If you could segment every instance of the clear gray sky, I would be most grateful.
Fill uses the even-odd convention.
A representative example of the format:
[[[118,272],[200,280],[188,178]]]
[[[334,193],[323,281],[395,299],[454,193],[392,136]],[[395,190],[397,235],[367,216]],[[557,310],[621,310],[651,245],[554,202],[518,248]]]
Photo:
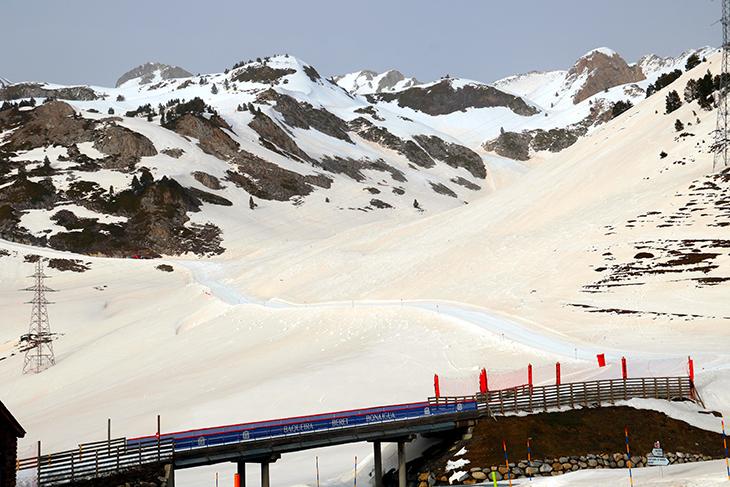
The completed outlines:
[[[569,69],[582,54],[596,47],[611,47],[630,63],[647,53],[674,57],[686,49],[722,45],[721,23],[721,0],[579,0],[364,0],[357,2],[346,0],[175,0],[25,0],[4,2],[0,12],[0,75],[14,82],[27,81],[112,86],[123,73],[148,61],[177,65],[195,74],[220,72],[237,62],[288,52],[314,66],[325,77],[366,69],[382,72],[394,68],[425,83],[447,75],[487,82],[532,70]]]

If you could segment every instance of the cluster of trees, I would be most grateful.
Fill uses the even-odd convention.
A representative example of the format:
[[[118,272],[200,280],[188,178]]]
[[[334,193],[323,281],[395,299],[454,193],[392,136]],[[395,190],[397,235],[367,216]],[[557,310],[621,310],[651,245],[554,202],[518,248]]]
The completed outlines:
[[[167,108],[175,107],[166,112],[162,110],[161,120],[161,124],[165,125],[171,123],[177,118],[187,113],[199,116],[206,112],[216,116],[218,116],[218,112],[212,107],[207,105],[200,97],[196,97],[188,102],[178,100],[180,99],[171,100],[166,104]]]
[[[612,108],[611,118],[615,118],[624,112],[633,107],[633,103],[629,100],[624,101],[620,100],[613,105]]]
[[[248,104],[239,104],[237,108],[237,111],[248,111],[254,114],[258,113],[261,114],[262,112],[260,107],[254,107],[252,103],[249,102]]]
[[[677,79],[682,75],[682,71],[676,68],[674,71],[667,73],[663,74],[657,79],[655,83],[651,84],[647,87],[646,94],[647,98],[653,94],[659,91],[673,82]]]
[[[8,110],[13,108],[32,107],[36,107],[36,100],[32,97],[28,100],[22,100],[19,102],[12,102],[4,101],[0,107],[0,111]]]
[[[665,102],[666,114],[671,113],[676,110],[682,105],[682,101],[679,96],[679,95],[675,89],[667,94]]]
[[[135,110],[125,112],[125,116],[132,118],[143,115],[152,116],[156,115],[150,103],[146,103],[148,104],[137,106],[139,107]]]
[[[147,169],[143,169],[139,178],[139,180],[136,175],[133,178],[131,185],[132,192],[136,195],[142,194],[146,188],[152,185],[154,181],[154,177],[152,175]],[[114,189],[110,188],[110,193]]]
[[[724,81],[720,75],[714,76],[708,70],[705,76],[697,80],[691,79],[688,81],[684,91],[684,98],[687,103],[697,99],[700,107],[706,110],[710,110],[714,103],[712,95],[715,91],[719,90]]]

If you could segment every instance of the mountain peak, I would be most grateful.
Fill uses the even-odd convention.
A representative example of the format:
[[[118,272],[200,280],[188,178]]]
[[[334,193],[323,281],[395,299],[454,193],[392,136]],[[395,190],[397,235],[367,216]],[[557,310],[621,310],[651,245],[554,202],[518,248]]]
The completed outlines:
[[[569,71],[567,79],[571,81],[584,78],[583,88],[574,94],[573,103],[577,104],[595,94],[616,86],[640,81],[647,79],[639,65],[630,65],[617,53],[609,48],[602,47],[591,51],[582,56]]]
[[[396,70],[390,70],[381,74],[371,70],[363,70],[363,71],[336,76],[332,80],[351,94],[369,94],[399,91],[423,84],[415,78],[406,78],[403,74]]]
[[[123,74],[117,81],[115,86],[118,87],[131,80],[139,78],[139,85],[149,84],[156,80],[165,80],[175,78],[179,78],[192,77],[193,75],[187,71],[179,67],[160,63],[148,62]]]

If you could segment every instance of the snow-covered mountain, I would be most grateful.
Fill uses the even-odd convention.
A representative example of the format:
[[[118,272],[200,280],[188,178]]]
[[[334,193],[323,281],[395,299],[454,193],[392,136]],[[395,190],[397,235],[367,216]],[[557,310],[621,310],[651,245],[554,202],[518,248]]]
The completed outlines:
[[[496,374],[561,364],[573,381],[619,373],[621,356],[639,371],[659,359],[696,360],[696,385],[708,409],[730,415],[727,307],[730,175],[711,171],[715,113],[690,100],[665,116],[665,94],[720,68],[717,54],[647,98],[641,90],[660,75],[601,91],[575,104],[580,85],[559,93],[568,75],[542,76],[550,91],[540,92],[537,74],[512,81],[509,89],[460,79],[441,80],[394,93],[355,96],[321,78],[311,66],[292,57],[278,57],[212,75],[162,81],[155,86],[130,83],[118,88],[89,87],[98,98],[3,109],[0,226],[10,236],[0,243],[0,303],[4,316],[0,337],[0,397],[29,433],[21,442],[21,456],[41,438],[45,451],[76,448],[79,443],[105,439],[109,417],[116,437],[153,434],[158,413],[166,431],[422,400],[432,394],[433,373],[465,379],[483,367]],[[633,99],[633,108],[590,129],[560,152],[531,154],[530,166],[487,153],[480,145],[491,136],[528,129],[564,127],[584,120],[597,103]],[[23,375],[17,339],[26,332],[30,308],[21,306],[35,254],[46,258],[56,305],[49,307],[57,364],[43,373]],[[112,259],[24,245],[29,237],[83,244],[96,235],[122,241],[120,229],[133,231],[137,241],[174,240],[187,230],[208,250],[152,260]],[[280,486],[309,484],[314,454],[331,486],[351,485],[350,460],[358,454],[361,472],[371,470],[371,445],[289,454],[272,466],[271,475]],[[704,428],[719,430],[719,420],[686,403],[661,403],[633,400],[633,406],[660,408]],[[180,475],[178,485],[201,485],[216,477],[211,469]],[[220,467],[222,486],[232,486],[231,468]],[[385,469],[395,466],[395,451],[386,450]],[[597,353],[605,353],[609,369],[596,367]],[[440,183],[458,194],[456,198],[435,190]],[[469,149],[484,163],[472,165]],[[696,480],[696,469],[680,478]],[[374,198],[393,207],[377,207]]]
[[[415,78],[406,78],[400,71],[392,70],[379,74],[370,70],[364,70],[358,72],[335,76],[332,80],[350,93],[362,95],[376,93],[401,91],[408,88],[423,84]]]
[[[718,53],[719,49],[706,46],[696,50],[692,49],[688,50],[676,57],[660,57],[655,54],[651,54],[641,57],[636,64],[642,68],[642,70],[647,77],[656,78],[652,75],[664,73],[677,69],[684,70],[689,57],[695,54],[701,59],[708,58]]]
[[[178,78],[188,78],[194,75],[179,67],[158,63],[148,62],[133,69],[122,75],[116,82],[115,87],[119,87],[131,80],[136,80],[139,85],[143,85],[157,83],[166,80]]]

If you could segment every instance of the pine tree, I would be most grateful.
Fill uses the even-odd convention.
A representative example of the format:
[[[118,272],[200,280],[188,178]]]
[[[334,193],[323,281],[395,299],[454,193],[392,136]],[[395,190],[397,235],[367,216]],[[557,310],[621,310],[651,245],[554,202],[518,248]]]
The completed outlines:
[[[139,180],[136,175],[135,175],[132,180],[131,185],[132,191],[136,194],[138,194],[142,192],[143,188]]]
[[[692,69],[701,63],[699,56],[695,53],[688,57],[688,58],[686,62],[685,71],[688,71]]]
[[[673,90],[667,94],[665,102],[666,110],[666,114],[671,113],[681,107],[682,102],[676,90]]]
[[[141,173],[141,175],[139,181],[143,189],[149,187],[154,181],[154,179],[152,175],[147,169],[143,169]]]
[[[675,130],[678,132],[682,131],[684,129],[684,125],[678,118],[675,122]]]
[[[218,94],[218,90],[216,85],[214,82],[211,88],[211,93],[215,95],[216,94]]]

